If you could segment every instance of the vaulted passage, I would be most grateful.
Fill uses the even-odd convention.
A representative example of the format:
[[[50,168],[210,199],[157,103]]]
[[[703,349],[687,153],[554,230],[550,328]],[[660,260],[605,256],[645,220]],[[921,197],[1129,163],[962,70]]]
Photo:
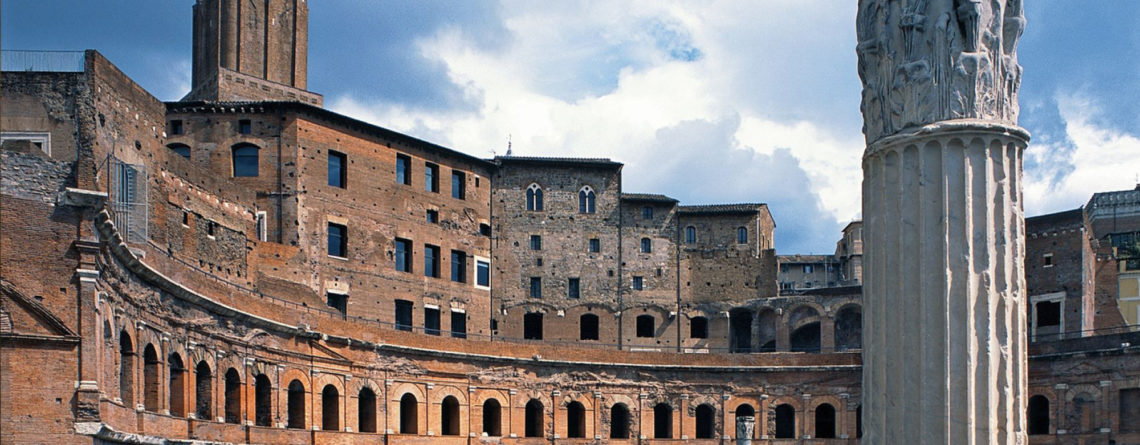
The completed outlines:
[[[730,313],[730,350],[734,353],[744,353],[751,352],[752,348],[751,336],[752,330],[752,313],[748,309],[733,309]]]
[[[483,425],[483,433],[490,437],[497,437],[501,436],[501,404],[495,399],[487,399],[483,405],[483,415],[482,419]]]
[[[367,387],[363,387],[358,394],[358,432],[375,433],[377,420],[377,400],[375,392],[371,389]]]
[[[568,404],[566,409],[567,419],[567,437],[572,438],[581,438],[585,437],[586,422],[585,407],[580,403],[575,401]]]
[[[120,360],[119,365],[119,385],[120,399],[129,407],[135,404],[133,393],[134,380],[133,375],[135,354],[131,338],[125,330],[120,332],[119,343]]]
[[[630,435],[630,413],[628,407],[624,404],[620,403],[614,405],[611,409],[610,438],[619,439],[628,439]]]
[[[415,396],[411,393],[407,393],[402,396],[400,400],[399,411],[399,434],[418,434],[418,402]]]
[[[172,416],[183,417],[186,415],[185,399],[186,370],[180,355],[176,353],[172,353],[168,358],[169,372],[169,378],[170,412]]]
[[[775,435],[776,438],[795,438],[795,408],[788,404],[780,404],[775,409],[776,428]]]
[[[144,352],[144,406],[147,411],[156,412],[160,410],[160,401],[161,387],[159,375],[161,363],[160,363],[154,346],[148,344]]]
[[[265,374],[259,374],[255,379],[255,424],[258,426],[272,426],[272,384],[269,379]]]
[[[228,368],[225,378],[225,423],[239,424],[242,419],[241,413],[242,409],[242,387],[240,379],[240,375],[237,370],[233,368]]]
[[[815,438],[836,438],[836,412],[834,407],[829,404],[825,403],[818,406],[815,411]]]
[[[287,411],[288,415],[287,424],[287,428],[304,429],[306,426],[305,389],[304,385],[298,380],[292,380],[288,386],[287,405]]]
[[[673,431],[672,421],[673,409],[668,403],[658,403],[654,408],[654,438],[661,439],[665,439],[672,438],[672,429]]]
[[[544,433],[543,404],[539,401],[535,399],[531,399],[525,406],[525,437],[543,437]]]
[[[321,405],[322,411],[322,429],[330,431],[340,431],[339,420],[340,418],[339,413],[340,399],[338,390],[335,386],[330,384],[325,386],[322,392],[322,401]]]
[[[454,396],[448,396],[443,399],[441,406],[440,420],[441,424],[440,429],[442,435],[449,436],[456,436],[460,434],[460,425],[459,402]]]
[[[204,360],[199,362],[196,368],[195,383],[195,414],[198,419],[207,420],[212,420],[212,373],[209,364]]]
[[[1035,395],[1029,399],[1027,409],[1028,413],[1028,435],[1044,435],[1049,434],[1050,421],[1049,410],[1049,401],[1044,395]]]
[[[862,348],[861,334],[862,324],[862,316],[861,311],[858,306],[847,306],[840,310],[836,316],[834,334],[835,344],[835,348],[839,351]]]
[[[736,425],[739,425],[742,418],[752,418],[755,422],[755,408],[748,404],[744,404],[737,406],[735,411],[734,424],[733,428],[736,428]]]
[[[709,439],[714,438],[716,410],[708,404],[702,404],[697,407],[695,414],[696,419],[696,439],[704,438]]]

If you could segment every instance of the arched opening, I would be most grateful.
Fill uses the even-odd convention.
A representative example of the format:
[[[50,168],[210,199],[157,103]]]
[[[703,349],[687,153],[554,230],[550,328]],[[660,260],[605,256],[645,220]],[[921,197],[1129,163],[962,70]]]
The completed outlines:
[[[566,409],[567,419],[567,437],[572,438],[585,438],[586,421],[585,408],[580,402],[574,401],[568,404]]]
[[[661,439],[665,439],[672,438],[672,420],[673,408],[668,404],[663,402],[655,405],[653,409],[654,411],[654,438]]]
[[[539,340],[543,339],[543,314],[539,312],[529,312],[524,315],[524,339],[528,339]]]
[[[819,314],[816,309],[809,306],[800,306],[792,311],[788,317],[788,327],[791,331],[790,336],[790,349],[794,352],[819,352],[821,335]]]
[[[836,410],[832,405],[825,403],[818,405],[815,411],[815,438],[835,438],[836,432]]]
[[[599,340],[599,319],[597,315],[590,313],[580,315],[580,340]]]
[[[243,143],[232,146],[232,171],[233,177],[257,177],[259,174],[259,148],[254,145],[246,143]]]
[[[410,393],[406,393],[401,397],[399,410],[400,416],[400,425],[399,430],[400,434],[418,434],[418,402],[415,396]]]
[[[229,368],[225,376],[225,390],[224,394],[225,420],[226,423],[238,424],[242,421],[241,411],[242,404],[240,375],[237,370],[233,368]]]
[[[776,430],[775,435],[776,438],[795,438],[795,408],[788,404],[780,404],[775,409]]]
[[[120,346],[119,381],[120,399],[129,407],[134,407],[133,386],[134,382],[133,375],[135,352],[129,335],[125,330],[120,332],[120,336],[119,340]]]
[[[368,387],[362,387],[358,394],[358,431],[364,433],[375,433],[377,422],[377,400],[375,392]]]
[[[584,186],[579,192],[579,213],[595,213],[595,200],[596,196],[594,190],[589,186]]]
[[[526,206],[528,211],[543,211],[543,192],[540,186],[536,184],[531,184],[526,191]]]
[[[655,320],[652,315],[644,314],[636,317],[636,336],[640,338],[651,338],[655,336]]]
[[[695,434],[698,439],[704,438],[709,439],[714,438],[715,424],[715,410],[710,404],[702,404],[697,407],[695,414],[696,420],[696,429]]]
[[[255,424],[258,426],[272,426],[272,385],[268,377],[264,374],[259,374],[255,379]]]
[[[761,311],[758,316],[758,352],[776,352],[776,345],[777,331],[780,323],[779,316],[773,310],[767,309]]]
[[[212,420],[212,373],[209,364],[204,360],[199,362],[196,367],[195,386],[195,414],[198,419],[207,420]]]
[[[183,417],[186,415],[185,398],[186,381],[184,364],[179,354],[173,352],[168,358],[168,364],[170,369],[169,376],[170,412],[172,416]]]
[[[298,380],[292,380],[288,386],[287,403],[287,411],[288,415],[287,424],[287,428],[304,429],[306,426],[305,389],[304,385]]]
[[[1050,422],[1049,401],[1044,395],[1035,395],[1029,399],[1027,408],[1028,426],[1028,435],[1045,435],[1049,434]]]
[[[835,328],[835,346],[836,350],[840,351],[852,349],[861,349],[861,339],[862,317],[860,308],[857,306],[847,306],[840,310],[836,315]]]
[[[482,413],[483,433],[491,437],[497,437],[501,436],[501,404],[495,399],[488,399],[483,403]]]
[[[322,407],[322,430],[333,431],[340,431],[339,423],[340,417],[339,412],[340,400],[338,388],[330,384],[325,386],[322,392],[321,409]]]
[[[630,436],[630,412],[628,407],[624,403],[619,403],[611,406],[610,421],[610,438],[619,439],[628,439]]]
[[[156,350],[153,345],[148,344],[144,351],[144,406],[147,411],[156,412],[161,409],[160,404],[161,387],[159,378],[161,365]]]
[[[459,404],[458,400],[453,396],[446,396],[441,403],[441,408],[440,419],[441,423],[440,430],[442,435],[449,436],[456,436],[460,434],[460,427]]]
[[[754,407],[749,404],[742,404],[738,405],[735,411],[734,424],[738,429],[742,419],[748,417],[752,418],[752,422],[756,422],[756,412]],[[740,434],[739,429],[736,434]]]
[[[535,399],[531,399],[525,406],[525,437],[543,437],[544,433],[543,404],[539,401]]]
[[[748,233],[746,227],[738,227],[737,232],[737,244],[747,244],[748,240]]]
[[[180,143],[172,143],[167,145],[167,147],[178,155],[188,160],[192,159],[191,158],[191,149],[188,145]]]
[[[751,311],[741,308],[737,308],[730,311],[730,352],[737,353],[744,353],[751,352],[752,348],[751,339],[753,315]]]

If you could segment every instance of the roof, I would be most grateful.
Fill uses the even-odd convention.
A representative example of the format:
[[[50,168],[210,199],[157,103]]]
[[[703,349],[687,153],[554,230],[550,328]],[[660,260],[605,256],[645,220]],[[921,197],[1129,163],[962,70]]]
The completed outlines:
[[[494,161],[500,163],[521,163],[544,164],[551,164],[571,166],[591,166],[614,167],[620,168],[624,164],[605,158],[581,158],[559,157],[543,157],[521,156],[495,156]]]
[[[794,254],[790,255],[777,255],[777,262],[781,264],[812,263],[833,263],[838,262],[834,255],[823,255],[801,254]]]
[[[767,205],[763,203],[740,203],[736,204],[700,205],[686,205],[678,207],[678,212],[684,214],[730,214],[734,213],[743,214],[752,214],[757,213]]]
[[[188,101],[186,102],[166,102],[167,111],[175,113],[260,113],[280,111],[290,111],[304,113],[320,117],[363,133],[376,135],[381,137],[398,141],[425,149],[439,152],[490,168],[496,165],[488,160],[473,156],[392,130],[309,104],[293,101],[238,101],[230,102]]]
[[[1083,210],[1079,208],[1071,210],[1026,218],[1025,222],[1026,226],[1026,232],[1031,233],[1043,231],[1048,231],[1060,229],[1082,227],[1084,222]]]
[[[622,193],[621,199],[629,201],[649,202],[672,203],[680,202],[678,200],[665,195],[657,194],[633,193]]]
[[[1087,206],[1091,209],[1103,206],[1134,205],[1140,204],[1140,184],[1138,184],[1135,189],[1130,190],[1106,192],[1094,193]]]

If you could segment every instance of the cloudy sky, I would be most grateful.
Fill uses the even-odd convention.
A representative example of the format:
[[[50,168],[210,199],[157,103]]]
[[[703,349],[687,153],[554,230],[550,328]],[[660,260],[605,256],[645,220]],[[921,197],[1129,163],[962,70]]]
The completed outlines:
[[[327,108],[481,157],[504,154],[510,138],[515,155],[608,157],[625,163],[625,191],[666,193],[687,203],[767,202],[777,221],[776,245],[781,253],[830,253],[843,225],[859,216],[862,140],[854,44],[855,1],[827,0],[701,1],[441,1],[313,0],[310,4],[309,90],[324,94]],[[1033,134],[1025,165],[1026,213],[1034,215],[1079,207],[1096,191],[1131,189],[1140,180],[1140,0],[1028,0],[1028,25],[1018,53],[1024,68],[1021,124]],[[190,89],[191,0],[8,0],[0,4],[0,45],[5,49],[97,49],[160,99],[177,100]]]

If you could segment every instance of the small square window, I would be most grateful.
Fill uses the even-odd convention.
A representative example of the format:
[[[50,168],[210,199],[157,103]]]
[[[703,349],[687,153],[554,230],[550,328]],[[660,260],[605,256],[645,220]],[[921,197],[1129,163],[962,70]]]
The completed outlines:
[[[653,219],[653,208],[649,206],[646,206],[642,208],[642,219],[649,220],[649,219]]]
[[[530,298],[541,298],[542,294],[541,277],[530,277]]]
[[[814,266],[812,265],[803,265],[802,272],[805,274],[810,274],[814,272]]]
[[[1051,267],[1054,265],[1053,260],[1053,254],[1051,253],[1047,253],[1049,254],[1044,254],[1043,259],[1044,268],[1045,267]]]
[[[636,290],[643,290],[644,286],[643,279],[643,277],[638,276],[634,276],[633,279],[633,289]]]
[[[241,134],[251,134],[252,130],[251,121],[248,119],[240,119],[238,125],[238,132]]]
[[[580,297],[580,278],[569,278],[568,283],[568,298],[575,299]]]
[[[489,224],[485,223],[480,223],[479,227],[480,233],[483,236],[489,237],[492,235],[491,231],[491,227]]]
[[[183,134],[183,120],[170,120],[170,135],[178,135]]]
[[[327,305],[341,313],[343,316],[347,311],[347,305],[348,295],[339,293],[329,292],[327,294]]]
[[[530,249],[535,251],[542,250],[542,239],[540,235],[530,235]]]
[[[596,253],[600,252],[600,240],[596,238],[589,239],[589,244],[588,249],[590,253]]]
[[[426,211],[426,222],[435,224],[439,222],[439,215],[437,210],[430,209]]]

